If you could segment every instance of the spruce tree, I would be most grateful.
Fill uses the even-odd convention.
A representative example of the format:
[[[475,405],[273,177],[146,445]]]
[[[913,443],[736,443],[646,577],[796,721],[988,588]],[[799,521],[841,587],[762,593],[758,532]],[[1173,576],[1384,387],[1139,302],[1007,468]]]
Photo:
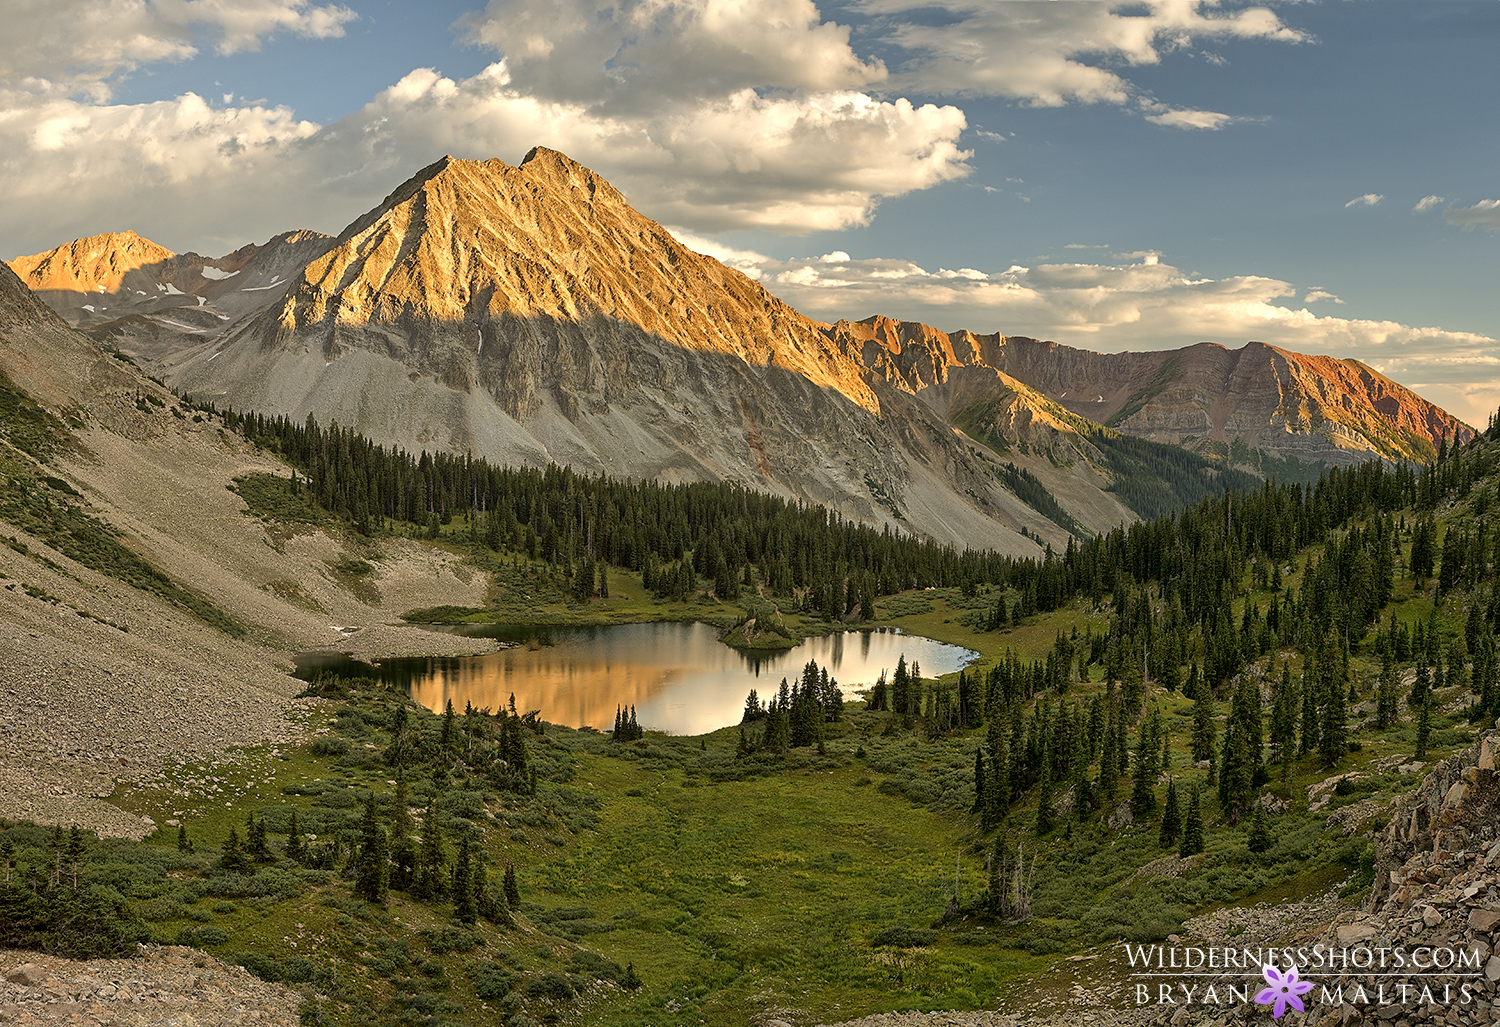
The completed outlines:
[[[1175,780],[1169,780],[1159,835],[1159,844],[1164,848],[1171,848],[1177,843],[1182,827],[1182,814]]]
[[[503,879],[503,891],[508,907],[513,910],[520,907],[521,899],[516,876],[513,865],[508,864]]]
[[[1329,689],[1323,710],[1323,720],[1320,733],[1320,756],[1325,767],[1330,769],[1338,765],[1348,750],[1347,702],[1344,689],[1339,681],[1334,681]]]
[[[222,848],[220,858],[217,862],[218,868],[231,872],[243,874],[250,873],[251,863],[242,850],[240,838],[236,829],[232,826]]]
[[[179,824],[177,843],[178,850],[182,852],[189,853],[193,852],[193,847],[186,830],[185,824]]]
[[[434,794],[424,815],[422,823],[422,836],[414,875],[413,892],[417,897],[430,901],[440,899],[447,891],[447,870],[438,807],[438,795]]]
[[[1418,710],[1417,721],[1416,756],[1419,760],[1426,758],[1431,735],[1433,714],[1433,695],[1429,689],[1424,696],[1422,704]]]
[[[408,787],[404,775],[398,775],[391,819],[390,842],[391,863],[390,886],[402,891],[410,890],[413,882],[417,861],[417,849],[412,837],[413,825],[409,809]]]
[[[1178,855],[1184,858],[1202,852],[1204,848],[1204,827],[1201,804],[1200,791],[1196,785],[1192,791],[1186,816],[1184,821]]]
[[[1250,852],[1259,854],[1268,851],[1272,844],[1272,837],[1270,833],[1264,805],[1256,804],[1247,836],[1247,846]]]
[[[255,817],[252,813],[248,819],[247,834],[248,843],[247,847],[249,856],[256,864],[265,864],[271,862],[274,858],[269,847],[264,819]]]
[[[86,849],[86,845],[82,829],[75,823],[70,829],[64,852],[64,858],[71,881],[71,887],[76,891],[78,887],[79,877]]]
[[[378,904],[384,904],[389,883],[388,852],[388,840],[386,830],[378,815],[374,794],[368,798],[361,824],[361,842],[356,856],[354,893],[367,901]]]
[[[461,838],[452,876],[452,890],[455,919],[466,925],[472,925],[477,918],[471,848],[469,835],[466,831]]]
[[[294,808],[291,814],[286,846],[284,852],[286,858],[300,864],[305,861],[307,854],[303,836],[299,824],[297,814]]]

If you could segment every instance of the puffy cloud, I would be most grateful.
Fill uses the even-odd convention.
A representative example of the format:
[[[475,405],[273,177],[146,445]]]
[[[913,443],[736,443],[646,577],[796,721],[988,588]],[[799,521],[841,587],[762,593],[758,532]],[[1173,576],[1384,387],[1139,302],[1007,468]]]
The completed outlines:
[[[1500,231],[1500,200],[1490,199],[1482,201],[1469,207],[1451,208],[1444,211],[1443,218],[1449,224],[1462,227],[1466,232],[1477,226],[1490,231]]]
[[[885,79],[887,70],[879,60],[859,58],[849,46],[850,28],[824,21],[812,0],[522,0],[491,0],[486,10],[461,20],[469,39],[503,54],[517,89],[542,98],[643,113],[662,103],[728,96],[746,88],[819,91],[858,89]]]
[[[1428,195],[1421,199],[1412,209],[1412,213],[1425,213],[1438,207],[1445,201],[1445,197],[1434,195]]]
[[[791,234],[865,224],[882,196],[898,195],[966,175],[968,153],[956,145],[966,120],[958,108],[881,100],[853,91],[763,97],[748,89],[697,105],[671,105],[651,116],[609,116],[572,103],[540,100],[513,87],[503,61],[459,82],[425,68],[411,72],[356,112],[327,127],[299,120],[286,108],[214,107],[195,95],[144,105],[100,106],[58,99],[16,107],[0,121],[0,166],[14,201],[0,206],[0,232],[21,252],[40,250],[119,221],[122,196],[130,197],[130,225],[170,245],[237,244],[299,225],[335,232],[385,195],[401,178],[445,152],[464,157],[516,159],[541,142],[601,171],[653,217],[705,231],[756,226]],[[266,226],[270,210],[285,221]]]
[[[1345,209],[1357,206],[1374,206],[1381,202],[1384,198],[1383,194],[1368,193],[1357,197],[1349,201],[1344,204]]]
[[[301,217],[312,216],[322,197],[303,187],[297,153],[319,128],[281,107],[218,108],[192,93],[173,100],[139,105],[99,106],[66,99],[52,99],[13,109],[0,120],[0,173],[7,185],[7,202],[0,206],[0,234],[19,252],[35,252],[79,236],[130,226],[179,247],[241,244],[251,238],[263,239],[276,229],[297,227]],[[266,216],[273,210],[290,218],[285,224],[266,227]]]
[[[1324,301],[1332,302],[1336,304],[1343,305],[1344,301],[1335,295],[1324,290],[1320,289],[1313,289],[1306,294],[1303,300],[1304,303],[1310,303]]]
[[[223,54],[259,49],[263,39],[282,31],[315,39],[343,35],[344,25],[358,16],[340,4],[318,6],[303,0],[25,0],[6,4],[6,32],[0,39],[0,88],[52,95],[86,95],[100,102],[110,96],[112,80],[145,64],[189,59],[197,53],[196,39],[205,34],[218,37],[214,49]]]
[[[570,102],[541,100],[513,86],[503,63],[459,83],[428,72],[414,72],[357,113],[330,128],[327,137],[352,143],[359,151],[480,156],[521,153],[540,141],[602,171],[650,216],[704,231],[753,226],[794,235],[867,223],[881,196],[896,196],[968,174],[968,153],[956,144],[967,122],[960,109],[882,100],[854,91],[762,96],[749,88],[692,104],[668,105],[650,115],[611,114]]]
[[[781,260],[737,250],[726,262],[756,276],[767,288],[803,311],[824,321],[881,314],[927,322],[942,328],[1030,336],[1081,347],[1113,350],[1169,348],[1207,340],[1235,347],[1253,339],[1303,352],[1353,357],[1435,399],[1440,393],[1454,414],[1484,424],[1489,410],[1474,405],[1500,389],[1500,341],[1480,334],[1374,320],[1321,316],[1302,306],[1282,305],[1299,292],[1291,283],[1254,275],[1211,279],[1181,271],[1152,253],[1134,255],[1132,263],[1104,264],[1056,263],[987,273],[970,269],[927,269],[909,261],[885,258],[849,259],[831,265],[819,257]],[[1337,298],[1316,288],[1303,297],[1304,304]]]
[[[856,0],[857,9],[895,19],[896,27],[890,39],[914,55],[891,75],[890,88],[912,89],[934,95],[989,95],[1010,97],[1040,108],[1076,102],[1126,104],[1142,92],[1113,67],[1155,65],[1168,53],[1192,47],[1194,40],[1264,39],[1290,43],[1307,41],[1307,35],[1286,25],[1271,10],[1254,7],[1222,12],[1213,0],[1149,0],[1122,12],[1122,5],[1102,2],[1016,3],[987,0]],[[1170,107],[1144,96],[1147,119],[1172,128],[1218,129],[1231,120],[1227,114]],[[931,24],[932,19],[902,20],[904,14],[940,8],[951,16],[945,24]]]

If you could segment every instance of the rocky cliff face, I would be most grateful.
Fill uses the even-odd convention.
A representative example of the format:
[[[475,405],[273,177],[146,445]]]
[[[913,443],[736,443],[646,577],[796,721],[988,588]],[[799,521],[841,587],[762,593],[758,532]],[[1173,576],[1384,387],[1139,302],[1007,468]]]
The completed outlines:
[[[1237,351],[1206,343],[1171,351],[1104,354],[1018,337],[940,332],[925,325],[878,317],[831,326],[832,336],[859,342],[864,360],[893,384],[919,395],[946,382],[957,368],[986,367],[1005,374],[1070,412],[1139,437],[1201,449],[1238,442],[1274,456],[1347,465],[1377,456],[1393,459],[1431,460],[1441,439],[1471,439],[1473,430],[1441,409],[1357,361],[1298,354],[1253,341]]]
[[[1009,494],[926,405],[866,371],[858,347],[847,347],[741,274],[684,247],[596,174],[552,150],[536,149],[519,166],[445,159],[423,170],[341,234],[334,245],[297,275],[280,301],[217,339],[165,364],[170,383],[221,404],[339,421],[386,443],[472,452],[502,462],[541,464],[554,461],[599,472],[671,480],[737,480],[759,489],[822,503],[861,520],[890,523],[952,541],[1036,552],[1014,529],[1058,530]]]

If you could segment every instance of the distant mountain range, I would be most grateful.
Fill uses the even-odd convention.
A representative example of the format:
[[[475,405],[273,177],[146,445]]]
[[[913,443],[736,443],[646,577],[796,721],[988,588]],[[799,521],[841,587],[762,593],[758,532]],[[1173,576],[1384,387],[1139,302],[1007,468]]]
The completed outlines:
[[[1356,361],[1304,356],[1254,342],[1235,352],[1209,343],[1172,351],[1102,354],[1019,337],[952,332],[881,317],[829,325],[808,319],[738,272],[687,248],[636,210],[604,179],[556,151],[537,148],[519,165],[444,159],[424,169],[336,237],[294,231],[219,258],[172,253],[130,232],[94,236],[10,264],[38,296],[100,344],[129,353],[174,387],[222,406],[338,421],[387,444],[474,452],[503,463],[564,463],[595,472],[669,480],[724,480],[827,505],[850,517],[1017,553],[1169,509],[1229,484],[1249,485],[1257,473],[1311,478],[1324,466],[1371,458],[1430,460],[1440,440],[1473,435],[1458,419]]]

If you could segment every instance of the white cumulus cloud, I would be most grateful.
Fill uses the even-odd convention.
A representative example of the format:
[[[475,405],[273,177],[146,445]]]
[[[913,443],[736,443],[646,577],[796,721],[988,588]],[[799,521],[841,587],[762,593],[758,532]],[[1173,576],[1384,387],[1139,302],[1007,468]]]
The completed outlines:
[[[342,4],[317,5],[300,0],[15,0],[5,4],[5,32],[0,35],[0,91],[14,90],[53,95],[86,95],[98,101],[109,98],[115,78],[150,63],[187,60],[198,52],[197,42],[205,38],[214,40],[214,49],[221,54],[258,50],[263,40],[280,32],[318,39],[339,36],[357,15]]]
[[[1417,202],[1412,209],[1412,213],[1425,213],[1438,207],[1445,202],[1445,197],[1434,195],[1428,195]]]
[[[1213,0],[1154,0],[1128,5],[1079,0],[1063,3],[1021,3],[990,0],[857,0],[854,6],[866,13],[885,16],[897,24],[890,38],[913,55],[893,71],[888,88],[911,89],[934,95],[1006,96],[1032,106],[1054,107],[1072,103],[1106,103],[1124,105],[1144,97],[1148,120],[1165,126],[1190,129],[1217,129],[1230,122],[1229,114],[1172,107],[1146,96],[1117,68],[1158,64],[1165,54],[1190,48],[1195,40],[1263,39],[1287,43],[1307,42],[1308,35],[1283,23],[1273,11],[1256,7],[1225,11]],[[949,16],[940,23],[929,17],[912,17],[938,9]]]
[[[1374,206],[1380,203],[1384,198],[1383,194],[1366,193],[1349,201],[1344,204],[1345,209],[1357,206]]]

